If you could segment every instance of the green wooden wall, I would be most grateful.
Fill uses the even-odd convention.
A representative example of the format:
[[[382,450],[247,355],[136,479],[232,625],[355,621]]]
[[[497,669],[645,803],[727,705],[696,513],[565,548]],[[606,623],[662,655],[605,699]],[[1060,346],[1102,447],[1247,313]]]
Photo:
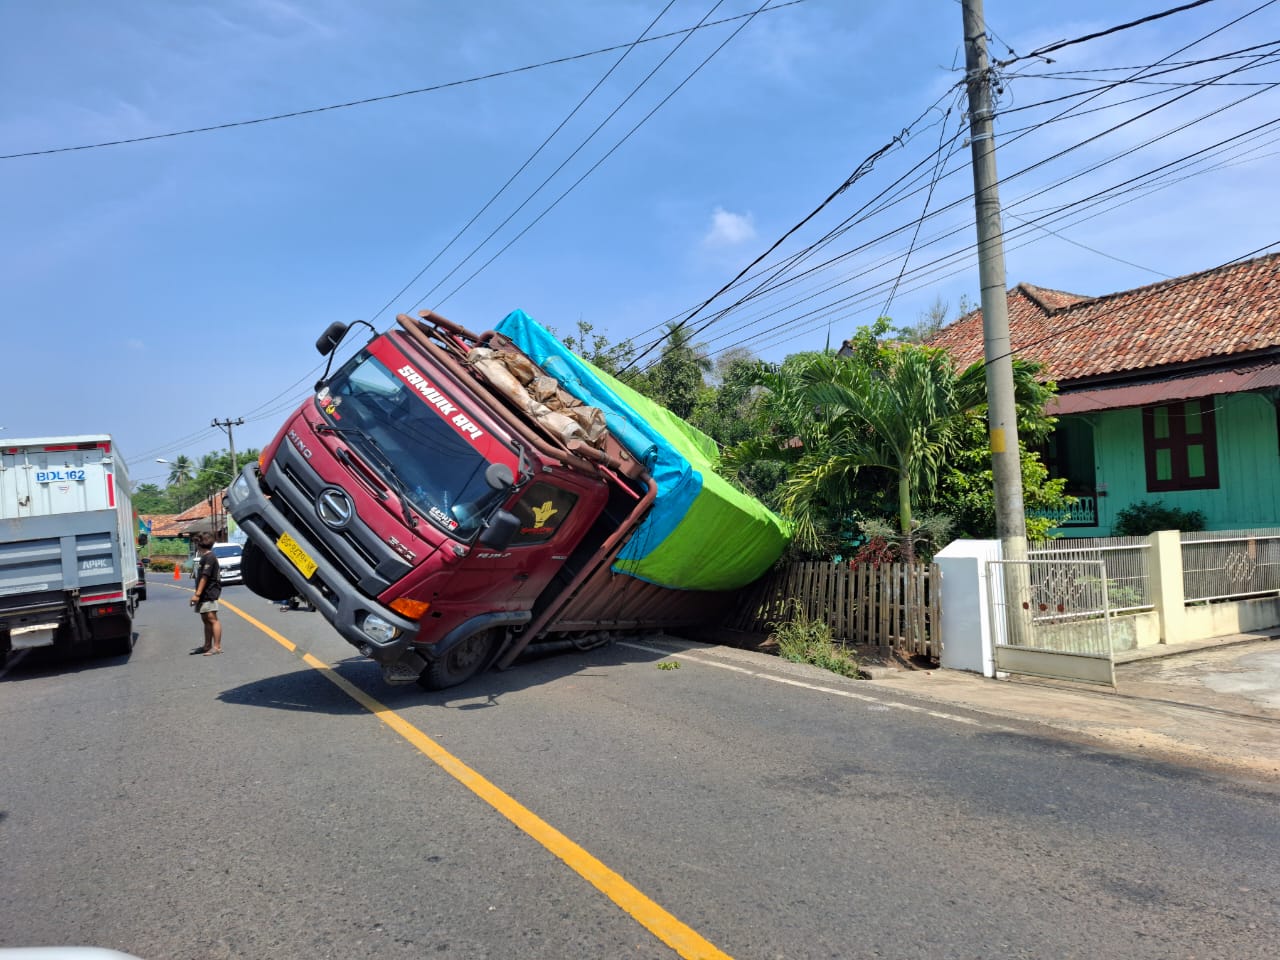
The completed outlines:
[[[1060,535],[1075,537],[1108,536],[1117,512],[1138,501],[1159,501],[1172,507],[1203,512],[1209,529],[1229,529],[1280,526],[1280,438],[1277,433],[1277,409],[1263,394],[1245,393],[1215,396],[1220,486],[1214,490],[1147,492],[1141,412],[1138,407],[1070,417],[1093,425],[1096,482],[1100,495],[1098,499],[1098,527],[1059,528]]]

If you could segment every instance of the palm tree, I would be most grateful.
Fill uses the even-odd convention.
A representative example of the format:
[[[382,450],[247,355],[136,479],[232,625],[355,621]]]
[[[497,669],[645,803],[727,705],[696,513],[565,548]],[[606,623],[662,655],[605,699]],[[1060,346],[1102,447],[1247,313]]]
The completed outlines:
[[[704,374],[714,369],[704,344],[693,344],[691,331],[675,321],[671,321],[667,325],[661,357],[648,373],[648,381],[651,386],[650,396],[680,417],[688,418],[693,409],[699,394],[705,387]]]
[[[194,478],[194,464],[186,455],[178,455],[170,464],[170,469],[167,482],[169,486],[180,485]]]
[[[810,485],[820,490],[836,478],[853,476],[861,466],[884,467],[896,476],[899,527],[907,560],[913,560],[913,503],[919,491],[936,485],[939,472],[961,435],[961,428],[985,401],[985,386],[980,366],[957,378],[951,358],[942,351],[904,345],[887,350],[880,368],[846,363],[839,368],[842,375],[826,383],[814,383],[806,396],[816,407],[818,421],[824,425],[830,442],[825,460],[802,467],[789,481],[788,499],[808,497]]]
[[[895,476],[898,522],[907,559],[913,559],[913,505],[936,486],[941,469],[967,438],[972,421],[985,413],[985,372],[981,362],[958,374],[945,351],[913,344],[895,344],[843,359],[830,353],[803,355],[791,366],[761,379],[770,394],[764,409],[777,418],[784,431],[737,446],[725,459],[731,467],[765,455],[793,461],[779,504],[796,524],[796,540],[801,546],[816,547],[829,517],[847,512],[854,479],[863,467],[881,467]],[[1035,381],[1036,367],[1015,360],[1015,391],[1026,425],[1041,430],[1049,424],[1041,411],[1053,389]]]

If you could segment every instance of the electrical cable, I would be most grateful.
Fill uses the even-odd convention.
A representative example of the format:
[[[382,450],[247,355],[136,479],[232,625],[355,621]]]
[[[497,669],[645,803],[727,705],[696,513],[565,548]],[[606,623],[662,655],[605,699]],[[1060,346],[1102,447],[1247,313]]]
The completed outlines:
[[[675,54],[684,44],[692,34],[686,34],[648,73],[579,144],[526,198],[479,243],[443,277],[425,293],[412,305],[411,309],[415,308],[434,293],[475,255],[540,193],[595,137],[639,92]],[[469,282],[477,274],[473,274],[436,305],[433,309],[437,309]],[[703,17],[704,22],[719,7],[723,0],[717,0]],[[746,20],[738,29],[745,27],[751,20]],[[510,244],[498,252],[504,252]],[[488,266],[491,258],[481,269]],[[736,30],[729,39],[736,35]],[[523,235],[523,230],[516,239]]]
[[[660,109],[695,76],[730,42],[752,21],[750,17],[741,24],[672,90],[567,189],[516,235],[440,301],[437,306],[442,305],[469,283],[539,222],[597,169]],[[766,0],[756,11],[762,11],[770,0]]]
[[[942,171],[949,160],[959,138],[953,138],[951,147],[945,156],[939,156],[935,164],[923,205],[920,217],[917,219],[908,248],[902,259],[902,266],[881,310],[881,316],[887,316],[902,277],[906,270],[925,219]],[[946,133],[946,117],[944,117],[939,136],[938,154],[940,155]],[[953,111],[949,109],[947,116]]]
[[[1057,42],[1037,49],[1028,54],[1005,61],[997,61],[996,65],[1002,67],[1027,59],[1038,59],[1051,61],[1046,54],[1074,45],[1097,39],[1155,21],[1208,4],[1214,0],[1192,0],[1187,3],[1132,21],[1076,38]]]
[[[1014,175],[1014,177],[1018,176],[1029,171],[1029,170],[1034,169],[1038,166],[1042,165],[1044,163],[1048,162],[1053,159],[1055,159],[1063,155],[1064,155],[1072,150],[1076,149],[1083,144],[1077,144],[1077,145],[1064,151],[1060,151],[1059,153],[1036,164],[1034,164],[1027,168],[1025,168],[1017,174]],[[1153,111],[1148,111],[1145,113],[1138,116],[1140,117],[1134,118],[1129,119],[1131,120],[1124,122],[1126,123],[1115,125],[1117,126],[1110,129],[1112,130],[1106,131],[1103,133],[1113,132],[1114,130],[1119,128],[1121,126],[1127,125],[1127,123],[1131,122],[1135,122],[1135,120],[1140,119],[1148,115],[1152,112],[1155,112]],[[1177,52],[1181,52],[1181,50],[1183,50],[1187,49],[1191,46],[1192,46],[1196,43],[1201,42],[1201,40],[1206,39],[1202,37],[1200,40],[1195,41],[1191,44],[1189,44],[1185,46],[1178,51],[1175,51],[1175,53],[1168,56],[1171,56],[1176,55]],[[1184,94],[1172,99],[1161,105],[1161,107],[1169,105],[1171,103],[1175,102],[1183,96],[1187,95],[1188,94]],[[1218,28],[1220,29],[1214,31],[1207,35],[1207,36],[1211,36],[1215,33],[1220,32],[1222,28]],[[1237,71],[1229,71],[1225,74],[1220,75],[1222,76],[1226,76]],[[1232,21],[1232,23],[1239,22],[1240,19],[1243,19],[1243,17],[1239,18],[1238,17],[1236,21]],[[1097,139],[1097,136],[1101,136],[1102,135],[1098,135],[1089,139],[1092,139],[1090,140]],[[1240,69],[1248,69],[1247,65],[1245,68],[1237,68]],[[701,332],[701,329],[705,329],[706,324],[705,326],[698,331]],[[1063,116],[1063,114],[1059,114],[1059,117]],[[1167,57],[1162,60],[1166,60],[1169,58]],[[1163,61],[1158,61],[1156,65],[1158,65],[1158,63]],[[1264,4],[1263,7],[1264,7],[1268,4]],[[1249,99],[1247,98],[1242,98],[1242,100],[1245,99]],[[1262,9],[1260,6],[1258,9]],[[1012,178],[1006,178],[1009,179],[1014,179]],[[1240,102],[1242,101],[1236,101],[1238,102],[1236,103]],[[1156,109],[1160,109],[1158,108],[1153,108]],[[1053,119],[1057,119],[1059,118],[1055,118]],[[1090,141],[1086,141],[1084,142],[1088,142]],[[1095,168],[1092,169],[1096,169],[1096,166]],[[1069,112],[1071,111],[1066,111]],[[951,205],[952,206],[955,204]],[[945,209],[947,208],[942,208]],[[943,211],[938,211],[941,212]]]
[[[1026,135],[1032,131],[1036,129],[1040,129],[1041,128],[1046,124],[1054,121],[1045,121],[1040,124],[1033,125],[1027,128],[1019,133],[1019,138]],[[1275,0],[1270,0],[1270,2],[1269,3],[1265,3],[1258,7],[1253,11],[1251,11],[1251,13],[1255,12],[1264,8],[1270,5]],[[1142,68],[1145,70],[1150,70],[1152,69],[1160,63],[1166,61],[1170,58],[1167,57],[1165,58],[1164,58],[1156,64],[1151,65],[1146,68]],[[1201,40],[1193,41],[1193,43],[1183,47],[1182,50],[1188,49],[1189,47],[1194,45],[1196,43],[1200,42],[1204,39],[1203,37],[1199,39]],[[904,271],[903,274],[904,277],[913,275],[915,272],[914,268],[913,270],[909,271]],[[1232,24],[1236,23],[1240,20],[1244,19],[1244,17],[1251,15],[1249,14],[1245,14],[1245,15],[1232,22]],[[1061,117],[1067,114],[1071,114],[1072,112],[1070,109],[1063,114],[1060,114],[1059,117]],[[940,213],[943,212],[948,208],[945,207],[936,212]],[[1219,29],[1214,31],[1214,33],[1220,32],[1221,30],[1226,28],[1224,26],[1223,28],[1219,28]],[[1012,108],[1007,112],[1012,112],[1013,109],[1023,109],[1020,107],[1016,108]],[[1170,57],[1174,56],[1178,52],[1182,52],[1180,51],[1175,51],[1175,53],[1169,55]],[[1063,154],[1058,154],[1053,158],[1050,159],[1055,159]],[[259,405],[261,406],[259,407],[269,405],[270,401],[268,401],[268,404]],[[788,278],[787,283],[791,282],[791,278]],[[763,259],[763,256],[762,258],[758,258],[757,262],[759,262],[759,260]],[[765,255],[767,258],[768,252],[768,250]],[[1211,36],[1214,34],[1212,33],[1207,36]],[[933,181],[930,182],[935,184],[936,185],[937,184]],[[1032,224],[1032,226],[1037,226],[1039,225]],[[950,171],[953,173],[959,171]],[[874,211],[877,213],[883,211]],[[1263,248],[1259,248],[1262,249],[1268,249],[1265,247]],[[1081,105],[1077,104],[1077,108]],[[1231,24],[1226,25],[1230,27]],[[1226,77],[1227,74],[1222,75]],[[922,221],[920,221],[918,219],[917,223]],[[1197,86],[1201,86],[1198,83]],[[1059,118],[1054,118],[1055,120]],[[906,227],[902,228],[900,229],[906,229],[904,228]],[[771,9],[775,9],[773,8],[768,8]],[[650,38],[653,39],[657,39],[655,38]],[[1022,172],[1026,172],[1024,171],[1019,171]],[[298,382],[301,383],[301,381]],[[1215,58],[1210,58],[1213,59]],[[1221,58],[1216,58],[1219,59]],[[721,338],[716,338],[719,339]],[[254,408],[257,409],[259,408]]]
[[[672,332],[681,329],[697,314],[740,280],[751,270],[838,197],[869,172],[874,166],[876,161],[897,146],[903,144],[910,135],[910,130],[939,105],[949,94],[944,94],[939,99],[910,124],[880,148],[867,156],[851,174],[805,217],[789,229],[765,251],[744,268],[731,280],[704,301],[677,324]],[[655,343],[636,356],[622,369],[629,370],[654,348]]]
[[[1082,200],[1073,201],[1056,209],[1043,217],[1037,219],[1043,220],[1053,217],[1061,217],[1064,211],[1069,211],[1074,208],[1086,203],[1091,204],[1100,204],[1110,199],[1114,196],[1139,189],[1145,189],[1149,184],[1141,182],[1163,169],[1193,162],[1200,162],[1196,158],[1196,153],[1173,161],[1169,164],[1164,164],[1137,177],[1131,178],[1113,186],[1104,191],[1100,191],[1092,197],[1083,198]],[[1252,130],[1244,132],[1228,138],[1218,143],[1205,148],[1201,151],[1197,151],[1198,155],[1212,150],[1216,150],[1220,148],[1224,145],[1257,132],[1258,130],[1267,128],[1280,121],[1280,120],[1262,124]],[[976,251],[976,244],[973,244],[966,248],[944,257],[925,265],[926,268],[949,259],[968,254],[971,254]],[[814,315],[823,310],[828,309],[836,304],[848,301],[861,294],[854,294],[828,305],[816,308],[814,310],[796,319],[804,319],[805,317]],[[1043,193],[1043,189],[1027,195],[1010,206],[1015,206]],[[947,234],[943,234],[941,238],[958,233],[968,228],[962,226],[954,229]],[[746,342],[750,342],[760,338],[748,338],[745,340],[736,342],[729,346],[738,346]],[[875,269],[877,265],[873,265],[855,276],[863,276]],[[883,281],[861,292],[873,291],[879,286],[883,286]],[[936,242],[936,238],[930,240],[925,246]],[[775,333],[783,328],[778,328],[770,333]],[[788,308],[784,306],[774,313]],[[906,226],[898,228],[900,232]],[[914,274],[918,272],[914,270],[910,272]],[[791,325],[791,321],[783,327]],[[836,285],[842,285],[846,280]],[[814,327],[806,328],[807,329],[814,329]],[[1172,185],[1172,180],[1168,185]]]
[[[502,195],[529,165],[536,159],[552,140],[579,111],[640,43],[644,41],[645,36],[662,18],[674,4],[677,0],[668,0],[667,4],[653,19],[633,42],[624,49],[621,55],[609,68],[592,87],[578,102],[573,108],[556,126],[508,179],[447,243],[417,272],[411,280],[407,283],[380,308],[370,316],[370,322],[374,321],[390,307],[416,283],[463,235]],[[566,163],[599,131],[600,127],[595,130],[564,162]],[[661,63],[665,63],[671,55],[693,33],[687,33],[681,41]],[[713,7],[694,29],[698,29],[717,7]],[[509,216],[495,231],[503,226],[510,220]],[[544,181],[534,193],[535,195],[547,181]],[[523,203],[511,216],[524,207]],[[528,203],[532,198],[532,194],[524,203]],[[454,272],[460,267],[461,263],[454,268]],[[554,172],[558,173],[564,163]],[[433,287],[427,296],[437,288]],[[491,233],[484,242],[494,235]],[[614,113],[622,107],[621,103]],[[453,270],[445,278],[452,275]],[[610,118],[614,115],[610,113]],[[462,262],[466,262],[465,258]]]
[[[39,149],[0,155],[0,160],[6,160],[96,149],[165,139],[255,125],[354,107],[448,89],[571,62],[616,51],[629,45],[618,44],[603,48],[473,77],[387,94],[238,121],[233,121],[151,135],[54,148]],[[771,7],[767,6],[750,14],[743,14],[649,38],[643,42],[648,43],[752,17],[761,12],[771,12],[802,3],[807,0],[786,0]]]

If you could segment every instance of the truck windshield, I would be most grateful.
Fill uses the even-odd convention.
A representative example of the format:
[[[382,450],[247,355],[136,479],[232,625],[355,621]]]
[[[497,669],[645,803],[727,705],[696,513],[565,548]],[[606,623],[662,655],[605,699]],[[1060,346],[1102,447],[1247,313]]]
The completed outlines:
[[[503,498],[503,492],[492,490],[485,481],[486,459],[434,409],[366,351],[362,351],[345,364],[320,390],[315,398],[321,414],[376,474],[384,475],[390,467],[394,475],[386,478],[389,486],[403,492],[417,512],[457,538],[469,540]]]

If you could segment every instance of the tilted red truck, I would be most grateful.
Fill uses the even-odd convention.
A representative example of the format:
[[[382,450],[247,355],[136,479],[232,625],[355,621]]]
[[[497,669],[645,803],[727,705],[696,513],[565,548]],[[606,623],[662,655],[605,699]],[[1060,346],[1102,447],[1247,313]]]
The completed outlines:
[[[478,335],[431,312],[398,318],[398,328],[374,336],[291,415],[256,464],[249,464],[228,491],[228,510],[248,537],[241,566],[245,585],[269,600],[303,595],[358,649],[382,664],[385,679],[438,689],[458,684],[488,666],[508,667],[529,644],[565,640],[584,646],[617,632],[690,626],[715,620],[742,587],[766,571],[786,545],[787,529],[776,516],[714,474],[715,443],[665,410],[580,360],[523,312],[515,311],[493,330]],[[349,329],[334,323],[315,344],[331,356]]]

